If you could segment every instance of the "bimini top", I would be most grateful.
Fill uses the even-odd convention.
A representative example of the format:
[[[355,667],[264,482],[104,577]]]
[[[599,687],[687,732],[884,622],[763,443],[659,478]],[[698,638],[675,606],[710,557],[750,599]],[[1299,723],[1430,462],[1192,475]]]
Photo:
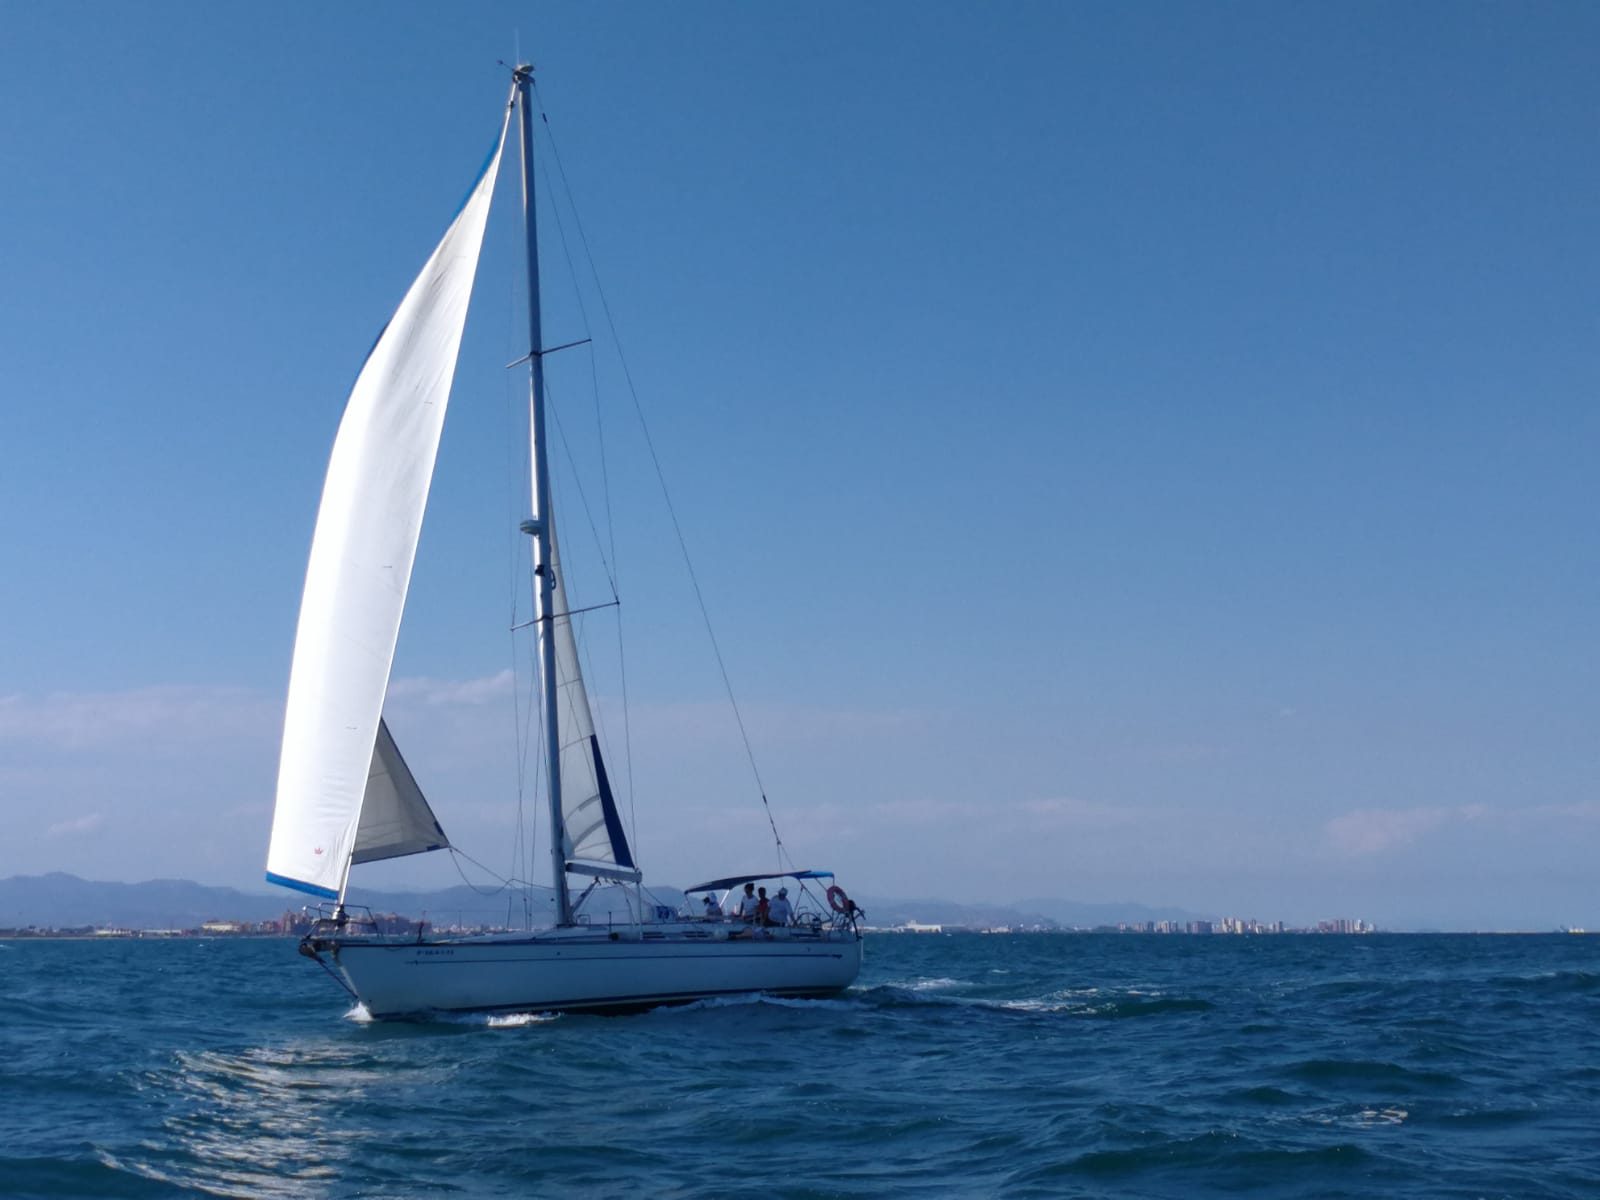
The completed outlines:
[[[769,879],[792,878],[799,880],[812,879],[834,879],[834,872],[823,870],[806,870],[789,872],[768,872],[736,876],[719,879],[685,888],[685,893],[718,890],[739,886],[746,883]]]

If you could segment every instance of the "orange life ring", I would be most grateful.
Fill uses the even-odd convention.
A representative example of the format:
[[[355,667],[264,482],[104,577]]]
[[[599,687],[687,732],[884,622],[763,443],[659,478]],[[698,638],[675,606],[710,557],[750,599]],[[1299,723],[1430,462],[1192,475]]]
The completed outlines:
[[[829,903],[833,910],[841,914],[848,915],[852,909],[852,903],[842,887],[833,884],[827,889],[826,896]]]

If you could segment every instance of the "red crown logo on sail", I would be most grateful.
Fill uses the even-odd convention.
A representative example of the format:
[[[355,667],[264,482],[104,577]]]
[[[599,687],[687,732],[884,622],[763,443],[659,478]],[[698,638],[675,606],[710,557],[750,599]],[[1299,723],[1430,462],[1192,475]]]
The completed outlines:
[[[320,847],[314,847],[313,851],[314,855],[321,856],[324,852],[323,848],[319,846]]]

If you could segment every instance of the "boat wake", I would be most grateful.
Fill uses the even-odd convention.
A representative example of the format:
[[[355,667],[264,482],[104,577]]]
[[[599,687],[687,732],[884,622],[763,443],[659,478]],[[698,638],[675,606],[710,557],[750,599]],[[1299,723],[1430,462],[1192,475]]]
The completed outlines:
[[[772,1007],[805,1010],[849,1010],[861,1008],[860,1002],[846,998],[802,998],[774,996],[760,993],[710,997],[685,1004],[663,1006],[650,1011],[654,1014],[679,1013],[747,1007]]]
[[[956,989],[971,986],[956,980],[937,978],[882,985],[862,991],[863,996],[884,1007],[911,1006],[938,1006],[1037,1016],[1062,1016],[1093,1019],[1120,1019],[1211,1011],[1216,1006],[1200,997],[1168,995],[1160,992],[1135,989],[1108,990],[1093,987],[1061,990],[1031,997],[1005,997],[957,994]]]
[[[488,1014],[484,1022],[489,1029],[519,1028],[552,1022],[560,1019],[561,1014],[549,1012],[523,1012],[521,1013],[497,1014]]]

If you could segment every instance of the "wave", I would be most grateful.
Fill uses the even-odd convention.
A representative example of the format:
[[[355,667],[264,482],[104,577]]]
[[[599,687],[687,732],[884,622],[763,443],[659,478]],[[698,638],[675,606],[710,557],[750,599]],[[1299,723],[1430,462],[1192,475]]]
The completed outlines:
[[[1213,1171],[1247,1167],[1257,1171],[1279,1168],[1350,1169],[1368,1164],[1372,1156],[1360,1146],[1345,1143],[1316,1147],[1283,1147],[1266,1145],[1237,1133],[1213,1131],[1198,1135],[1157,1141],[1147,1145],[1094,1150],[1015,1176],[1013,1182],[1040,1182],[1065,1175],[1085,1174],[1098,1176],[1135,1174],[1154,1170],[1165,1171],[1204,1167]]]
[[[1528,974],[1506,974],[1491,977],[1484,981],[1484,987],[1504,991],[1564,995],[1582,995],[1600,992],[1600,973],[1582,970],[1555,970]]]
[[[1432,1070],[1419,1070],[1380,1060],[1352,1059],[1310,1059],[1288,1065],[1283,1071],[1294,1078],[1317,1083],[1372,1083],[1405,1084],[1433,1087],[1462,1085],[1462,1078],[1449,1072]]]
[[[1192,997],[1151,997],[1129,994],[1124,996],[1089,1002],[1073,1000],[1029,999],[999,1002],[999,1007],[1012,1011],[1115,1020],[1181,1013],[1211,1012],[1215,1006],[1209,1001]]]
[[[1543,1120],[1549,1114],[1538,1108],[1513,1108],[1485,1107],[1487,1108],[1461,1110],[1434,1116],[1429,1123],[1448,1128],[1463,1129],[1506,1129]]]
[[[711,997],[684,1004],[664,1005],[651,1011],[652,1015],[686,1014],[701,1011],[734,1007],[766,1006],[802,1010],[847,1010],[861,1007],[860,1003],[847,998],[803,998],[775,996],[759,993]]]
[[[127,1197],[133,1200],[143,1197],[170,1197],[173,1193],[170,1184],[128,1170],[105,1155],[66,1159],[59,1157],[32,1157],[0,1155],[0,1180],[4,1180],[8,1197],[99,1196]]]
[[[1317,1123],[1362,1129],[1370,1129],[1404,1124],[1410,1115],[1408,1110],[1394,1106],[1364,1107],[1353,1111],[1320,1115],[1312,1115],[1311,1119]]]
[[[1136,989],[1112,991],[1091,987],[1052,992],[1040,996],[1004,998],[949,994],[949,987],[887,984],[861,990],[862,998],[880,1007],[930,1006],[975,1009],[1004,1013],[1112,1020],[1183,1013],[1207,1012],[1216,1008],[1212,1002],[1198,997],[1165,995],[1161,993]]]
[[[1600,968],[1578,940],[1396,940],[1381,979],[1354,981],[1347,942],[1015,938],[941,943],[883,939],[857,986],[829,1000],[729,997],[617,1019],[521,1012],[373,1023],[281,941],[219,942],[223,979],[197,1003],[194,947],[178,944],[29,946],[9,958],[0,1012],[12,1042],[0,1087],[0,1196],[256,1197],[653,1195],[671,1197],[872,1195],[876,1200],[1214,1198],[1237,1194],[1320,1200],[1592,1197],[1600,1066],[1584,1053]],[[1320,975],[1343,994],[1313,989]]]
[[[891,985],[909,988],[914,991],[935,991],[968,986],[965,981],[947,977],[921,977],[903,983]]]

